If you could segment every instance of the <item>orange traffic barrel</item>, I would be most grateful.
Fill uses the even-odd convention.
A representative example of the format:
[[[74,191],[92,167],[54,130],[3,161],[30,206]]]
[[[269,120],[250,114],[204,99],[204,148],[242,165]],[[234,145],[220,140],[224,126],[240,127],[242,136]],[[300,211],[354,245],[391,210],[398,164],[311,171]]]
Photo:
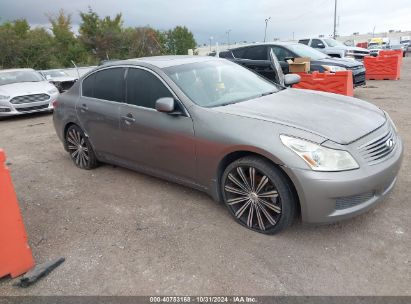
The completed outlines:
[[[29,248],[27,236],[14,189],[9,171],[5,164],[6,157],[4,151],[0,149],[0,278],[9,275],[13,278],[17,277],[31,269],[35,264],[30,247]]]

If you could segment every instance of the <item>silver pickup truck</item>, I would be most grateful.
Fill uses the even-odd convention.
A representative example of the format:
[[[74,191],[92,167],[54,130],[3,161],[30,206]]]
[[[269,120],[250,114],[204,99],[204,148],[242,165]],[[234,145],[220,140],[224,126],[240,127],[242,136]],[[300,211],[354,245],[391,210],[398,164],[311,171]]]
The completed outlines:
[[[363,60],[364,57],[370,54],[369,50],[363,48],[348,46],[334,39],[330,38],[308,38],[306,39],[301,39],[297,42],[307,45],[320,51],[332,57],[344,58],[349,57],[359,60]]]

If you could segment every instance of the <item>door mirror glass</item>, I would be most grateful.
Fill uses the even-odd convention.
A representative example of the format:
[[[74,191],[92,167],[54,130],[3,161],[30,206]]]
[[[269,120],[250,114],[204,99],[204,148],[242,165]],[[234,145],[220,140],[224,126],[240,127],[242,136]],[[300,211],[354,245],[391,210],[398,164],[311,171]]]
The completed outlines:
[[[170,97],[165,97],[157,99],[155,106],[155,109],[160,112],[169,113],[170,113],[174,112],[175,108],[175,102],[174,98]]]
[[[300,75],[296,74],[288,74],[284,76],[284,82],[285,86],[291,86],[291,85],[299,83],[301,80],[301,79]]]

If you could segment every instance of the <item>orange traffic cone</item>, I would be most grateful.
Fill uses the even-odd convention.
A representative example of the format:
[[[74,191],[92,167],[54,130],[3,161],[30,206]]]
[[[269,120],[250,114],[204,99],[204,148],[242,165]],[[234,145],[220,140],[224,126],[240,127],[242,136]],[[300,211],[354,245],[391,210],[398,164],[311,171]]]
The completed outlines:
[[[13,186],[9,171],[5,164],[5,155],[3,150],[0,150],[0,278],[10,274],[12,278],[14,278],[30,270],[35,264],[30,247],[29,247],[25,230],[16,195]]]

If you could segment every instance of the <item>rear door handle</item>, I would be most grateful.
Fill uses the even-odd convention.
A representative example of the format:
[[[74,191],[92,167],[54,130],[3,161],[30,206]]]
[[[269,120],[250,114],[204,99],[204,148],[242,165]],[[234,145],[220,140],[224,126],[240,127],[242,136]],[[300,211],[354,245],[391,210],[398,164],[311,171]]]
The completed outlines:
[[[120,117],[126,122],[124,123],[127,123],[128,124],[136,122],[135,121],[135,119],[131,113],[129,113],[125,116]]]

